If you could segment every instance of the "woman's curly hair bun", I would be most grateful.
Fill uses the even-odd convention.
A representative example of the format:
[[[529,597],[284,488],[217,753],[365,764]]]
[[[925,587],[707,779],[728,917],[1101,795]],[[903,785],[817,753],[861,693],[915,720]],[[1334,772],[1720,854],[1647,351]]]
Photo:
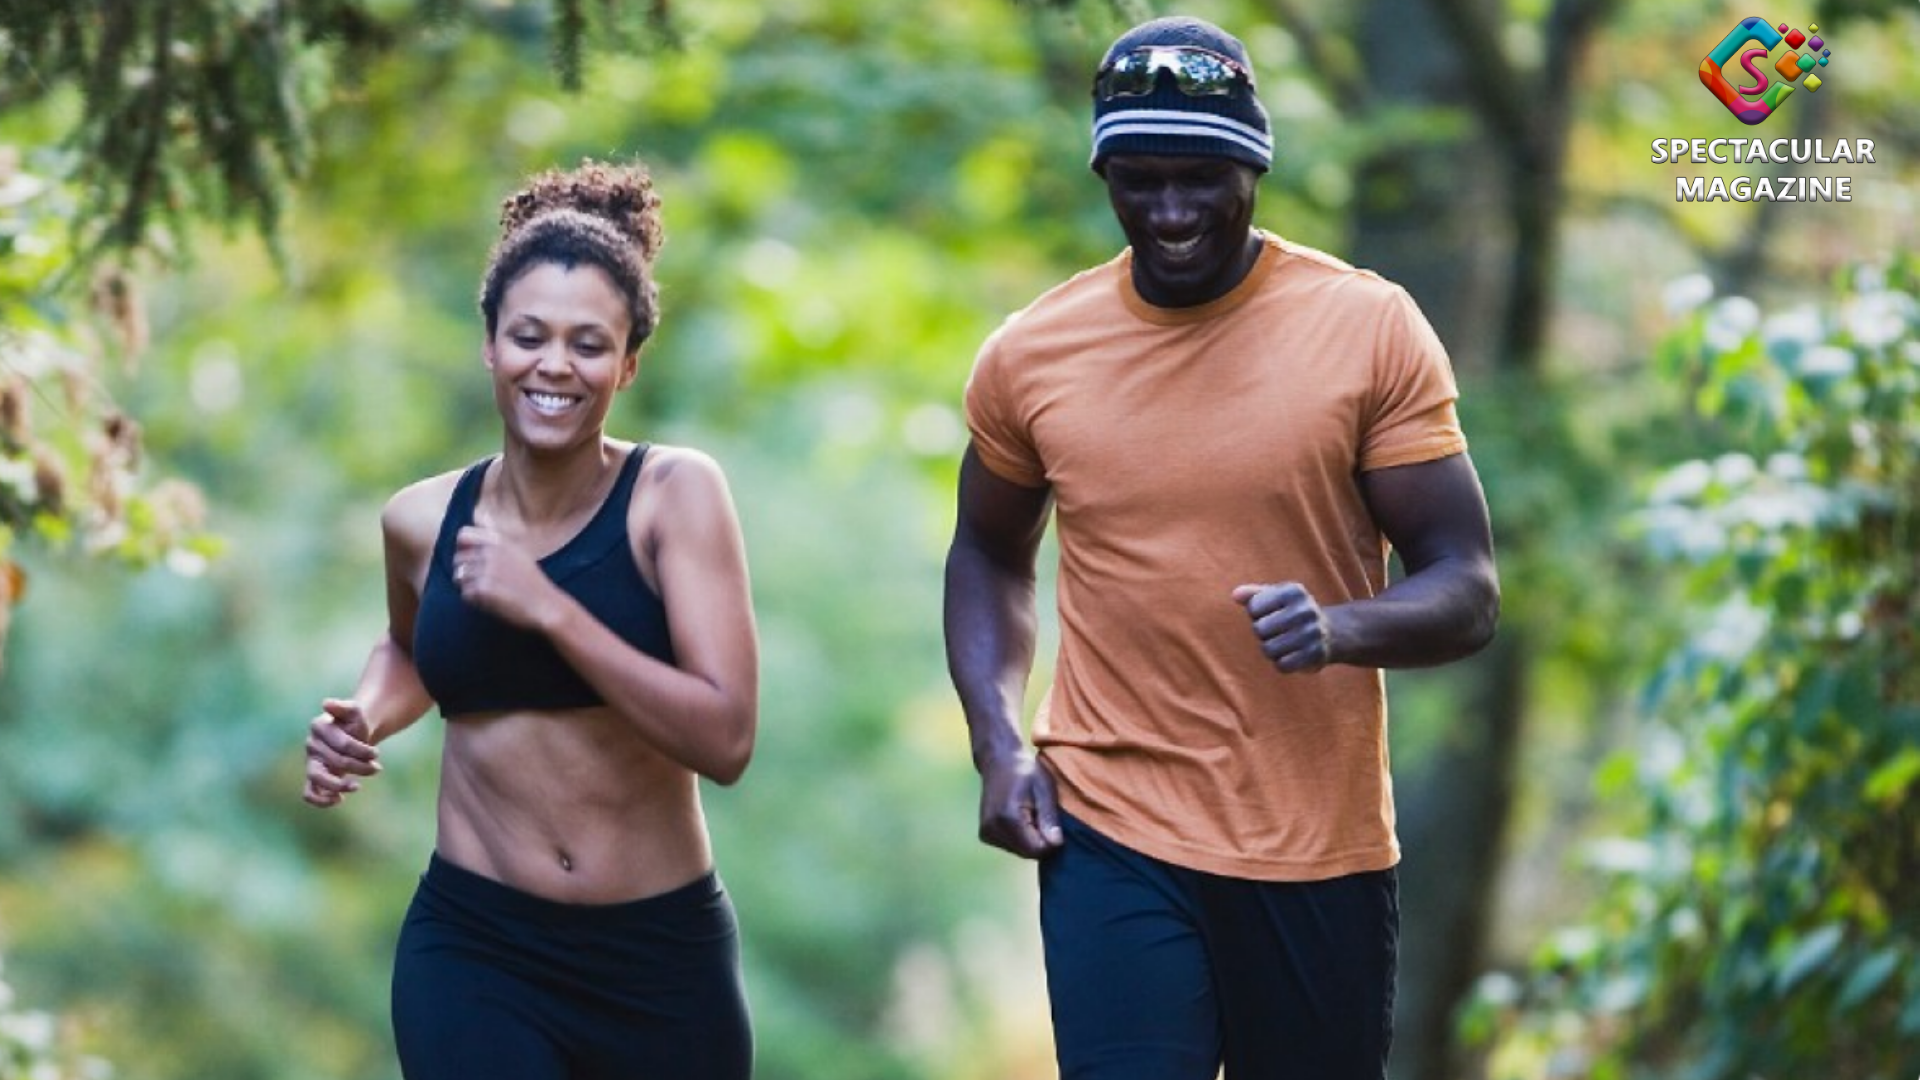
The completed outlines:
[[[503,234],[510,234],[542,214],[559,209],[572,210],[607,220],[635,245],[643,262],[652,263],[666,240],[660,214],[660,200],[648,170],[638,163],[615,164],[588,159],[572,170],[549,170],[534,176],[524,188],[503,200],[500,219]]]

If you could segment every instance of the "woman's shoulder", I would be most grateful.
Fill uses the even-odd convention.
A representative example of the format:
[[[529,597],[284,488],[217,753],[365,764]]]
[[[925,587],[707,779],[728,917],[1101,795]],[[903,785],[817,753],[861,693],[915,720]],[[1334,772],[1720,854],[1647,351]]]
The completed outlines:
[[[725,474],[717,460],[705,451],[690,447],[655,443],[648,445],[632,503],[636,513],[644,515],[648,508],[672,507],[676,512],[669,519],[682,520],[681,515],[702,507],[731,506],[731,499]]]
[[[393,539],[431,542],[438,530],[457,485],[466,469],[456,469],[420,480],[403,487],[388,499],[381,517],[383,530]]]
[[[694,474],[693,483],[723,478],[724,474],[718,462],[707,452],[691,447],[650,442],[646,449],[642,470],[643,474],[651,474],[650,479],[653,483],[670,482],[679,474]]]

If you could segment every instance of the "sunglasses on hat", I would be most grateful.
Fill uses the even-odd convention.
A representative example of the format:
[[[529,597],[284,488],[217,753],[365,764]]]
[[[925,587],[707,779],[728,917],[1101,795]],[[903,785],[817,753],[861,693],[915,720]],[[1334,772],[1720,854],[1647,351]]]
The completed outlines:
[[[1122,54],[1103,66],[1094,78],[1094,93],[1097,100],[1105,101],[1120,97],[1145,96],[1154,91],[1159,71],[1165,70],[1173,74],[1175,86],[1187,97],[1220,96],[1232,94],[1239,88],[1254,89],[1253,74],[1234,59],[1213,51],[1191,46],[1144,46]]]

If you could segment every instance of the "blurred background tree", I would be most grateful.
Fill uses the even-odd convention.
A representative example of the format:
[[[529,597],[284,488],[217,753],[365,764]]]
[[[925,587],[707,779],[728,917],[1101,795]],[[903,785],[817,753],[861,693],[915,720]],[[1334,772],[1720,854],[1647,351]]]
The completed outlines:
[[[0,443],[0,528],[25,539],[0,555],[31,581],[0,683],[0,943],[24,999],[59,1009],[72,1041],[135,1077],[393,1076],[384,1005],[392,932],[431,840],[431,728],[392,745],[388,774],[339,814],[298,805],[299,739],[319,697],[349,685],[380,618],[377,506],[398,485],[489,453],[496,437],[471,300],[498,199],[528,171],[589,156],[646,158],[666,194],[665,322],[613,424],[623,434],[702,445],[729,469],[747,533],[765,649],[763,743],[745,784],[708,795],[723,873],[741,906],[764,1076],[979,1078],[1052,1075],[1028,871],[973,843],[974,783],[940,658],[938,582],[960,445],[959,390],[975,345],[1005,313],[1122,242],[1085,160],[1087,75],[1118,30],[1171,4],[954,0],[896,10],[844,0],[622,5],[577,0],[160,0],[136,5],[15,0],[1,17],[0,376],[26,387],[37,445]],[[1251,46],[1281,147],[1259,222],[1407,283],[1442,331],[1461,371],[1468,429],[1495,511],[1508,604],[1499,646],[1469,666],[1391,678],[1406,867],[1397,1078],[1542,1077],[1577,1051],[1618,1076],[1745,1022],[1726,990],[1647,1016],[1666,1036],[1633,1041],[1603,1022],[1553,1042],[1555,1009],[1602,1015],[1576,997],[1524,1016],[1481,998],[1478,1043],[1459,1038],[1458,1010],[1489,971],[1520,975],[1556,924],[1620,921],[1570,859],[1589,837],[1659,838],[1656,794],[1621,781],[1619,764],[1690,730],[1641,705],[1642,688],[1711,633],[1687,615],[1708,571],[1663,563],[1625,526],[1660,471],[1758,434],[1691,411],[1703,375],[1655,357],[1704,289],[1785,305],[1843,269],[1913,244],[1914,13],[1891,3],[1837,3],[1779,15],[1820,24],[1837,51],[1831,92],[1796,95],[1777,135],[1876,138],[1851,204],[1675,205],[1672,168],[1644,159],[1651,137],[1741,135],[1692,76],[1699,57],[1747,10],[1635,0],[1375,0],[1357,5],[1201,0],[1183,7],[1235,29]],[[1848,930],[1784,991],[1871,976],[1893,945],[1857,915],[1761,903],[1738,924],[1779,959]],[[135,417],[156,472],[195,484],[201,499],[118,458],[123,529],[65,486],[18,480],[44,460],[88,478],[110,419]],[[1908,790],[1894,735],[1858,745],[1876,797],[1803,824],[1816,851],[1902,818]],[[1709,937],[1640,964],[1645,1000],[1666,1001],[1732,938]],[[1690,874],[1730,865],[1684,820]],[[1796,638],[1801,686],[1841,658]],[[1902,981],[1885,974],[1857,1000],[1883,1009]],[[1688,759],[1703,770],[1741,741],[1724,734]],[[1812,725],[1803,746],[1830,756],[1833,725]],[[1732,881],[1789,887],[1772,864]],[[93,551],[123,550],[132,567],[98,570]],[[1759,576],[1754,604],[1774,599],[1785,576]],[[1823,399],[1838,432],[1855,397]]]
[[[1584,920],[1543,941],[1529,982],[1489,981],[1475,1021],[1502,1032],[1508,1057],[1543,1056],[1551,1076],[1746,1077],[1824,1075],[1893,1080],[1920,1072],[1920,916],[1903,894],[1920,872],[1920,679],[1920,264],[1909,257],[1890,267],[1847,273],[1834,298],[1765,315],[1744,296],[1704,304],[1659,350],[1663,373],[1692,390],[1709,452],[1659,474],[1636,521],[1650,550],[1683,567],[1687,615],[1648,694],[1655,720],[1643,741],[1600,767],[1604,792],[1633,809],[1624,833],[1596,841],[1594,867],[1606,890]]]
[[[90,555],[138,567],[165,560],[176,571],[193,575],[218,548],[217,540],[200,532],[204,509],[198,491],[179,480],[155,482],[143,471],[141,426],[116,403],[102,369],[131,360],[145,349],[146,321],[134,279],[122,268],[102,266],[88,276],[72,248],[70,189],[23,168],[15,147],[0,145],[0,240],[7,257],[0,265],[0,673],[13,606],[25,595],[29,574],[13,556],[15,541],[59,548],[76,545]],[[85,292],[73,286],[76,279],[88,283]]]

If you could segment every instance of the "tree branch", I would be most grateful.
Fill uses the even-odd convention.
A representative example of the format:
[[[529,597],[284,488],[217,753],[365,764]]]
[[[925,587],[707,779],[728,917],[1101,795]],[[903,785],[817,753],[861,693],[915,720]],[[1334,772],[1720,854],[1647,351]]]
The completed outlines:
[[[1467,88],[1477,111],[1494,137],[1507,145],[1510,153],[1529,153],[1534,139],[1527,103],[1536,97],[1538,88],[1515,66],[1502,41],[1501,28],[1477,0],[1429,0],[1441,24],[1450,32],[1465,61],[1461,64]]]
[[[156,197],[156,189],[164,184],[161,161],[162,146],[166,136],[168,100],[171,92],[174,0],[157,0],[152,46],[152,69],[138,146],[132,161],[125,202],[108,234],[113,244],[129,249],[138,246],[142,238],[148,209]]]
[[[1357,115],[1368,111],[1372,103],[1372,94],[1366,82],[1356,76],[1351,67],[1340,58],[1316,23],[1302,11],[1294,0],[1265,0],[1273,19],[1294,38],[1307,65],[1313,69],[1341,112],[1348,115]]]
[[[1547,17],[1546,72],[1564,72],[1579,59],[1576,54],[1582,50],[1596,27],[1603,23],[1619,5],[1617,0],[1557,0]],[[1550,88],[1561,97],[1569,96],[1573,83],[1572,78],[1547,80]]]
[[[1756,201],[1741,232],[1734,241],[1710,257],[1714,280],[1719,291],[1727,295],[1749,295],[1763,279],[1767,261],[1768,244],[1783,213],[1780,203],[1770,199]],[[1810,140],[1828,121],[1828,102],[1832,97],[1817,98],[1808,93],[1796,105],[1791,137]],[[1774,164],[1772,179],[1787,179],[1807,172],[1800,164],[1788,161]]]

